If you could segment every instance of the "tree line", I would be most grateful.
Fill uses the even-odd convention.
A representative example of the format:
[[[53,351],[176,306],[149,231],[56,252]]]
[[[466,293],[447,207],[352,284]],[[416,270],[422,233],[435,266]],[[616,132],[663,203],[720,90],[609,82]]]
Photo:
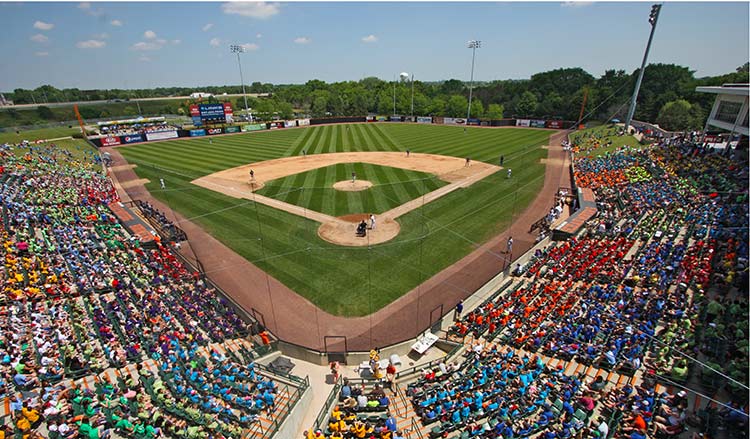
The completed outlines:
[[[248,98],[248,104],[254,114],[269,119],[273,117],[290,118],[296,115],[308,115],[313,117],[387,114],[465,117],[467,113],[469,88],[467,83],[457,79],[435,82],[385,81],[372,76],[360,80],[329,83],[315,79],[302,84],[273,84],[254,82],[247,87],[249,93],[271,93],[268,98]],[[476,83],[473,90],[471,117],[493,118],[512,117],[578,120],[584,99],[586,100],[584,115],[593,120],[624,119],[639,69],[627,74],[624,70],[608,70],[598,78],[580,68],[562,68],[536,74],[525,80],[501,80]],[[636,120],[655,122],[670,130],[701,128],[715,96],[694,92],[697,86],[720,85],[724,83],[748,83],[748,62],[733,72],[713,77],[696,78],[693,71],[686,67],[673,64],[650,64],[646,68],[635,115]],[[242,93],[242,86],[236,85],[197,87],[162,87],[151,89],[126,90],[120,89],[100,90],[58,89],[48,84],[32,90],[18,89],[4,95],[17,104],[101,100],[131,100],[135,98],[185,96],[197,91],[213,93],[219,101],[223,93],[233,94]],[[172,114],[189,114],[190,100],[160,101],[160,111]],[[238,110],[245,107],[242,97],[228,98]],[[128,113],[134,112],[132,103],[126,107]],[[42,110],[48,118],[53,114]],[[83,117],[98,117],[92,113]]]

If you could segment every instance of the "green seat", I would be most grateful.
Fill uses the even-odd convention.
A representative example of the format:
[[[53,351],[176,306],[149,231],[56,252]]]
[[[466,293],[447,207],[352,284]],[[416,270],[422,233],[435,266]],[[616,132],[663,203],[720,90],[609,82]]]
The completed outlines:
[[[587,420],[588,416],[585,412],[580,409],[577,409],[574,414],[573,417],[582,422],[584,422]]]

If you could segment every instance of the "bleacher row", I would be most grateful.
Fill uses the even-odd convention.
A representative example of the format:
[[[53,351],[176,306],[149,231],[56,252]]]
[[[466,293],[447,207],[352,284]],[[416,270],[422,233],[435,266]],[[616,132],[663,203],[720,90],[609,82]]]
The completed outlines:
[[[598,215],[586,223],[583,232],[568,241],[550,243],[514,272],[491,297],[460,317],[448,331],[447,339],[465,344],[465,357],[447,360],[400,384],[411,403],[396,416],[401,431],[409,418],[419,419],[419,429],[412,436],[479,438],[537,437],[548,439],[580,437],[612,437],[636,439],[685,436],[688,429],[714,438],[720,430],[742,438],[748,427],[748,171],[746,159],[735,160],[688,142],[673,142],[640,150],[626,148],[598,157],[575,157],[575,183],[595,190]],[[597,147],[576,145],[573,151],[594,151]],[[330,429],[321,436],[338,438]]]
[[[2,205],[3,266],[0,300],[0,415],[3,437],[103,437],[113,434],[123,437],[262,437],[270,419],[291,409],[295,384],[256,367],[253,362],[269,336],[258,325],[243,320],[225,298],[199,274],[183,263],[167,245],[146,249],[119,224],[107,205],[118,202],[117,194],[98,162],[98,155],[88,148],[65,149],[50,145],[3,145],[0,151],[0,198]]]

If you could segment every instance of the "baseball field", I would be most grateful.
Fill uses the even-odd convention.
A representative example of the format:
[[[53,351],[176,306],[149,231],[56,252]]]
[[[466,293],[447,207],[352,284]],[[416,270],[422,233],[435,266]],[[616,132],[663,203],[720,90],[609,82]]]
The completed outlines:
[[[119,149],[138,174],[152,195],[327,312],[343,316],[362,316],[378,310],[453,263],[501,231],[535,198],[543,183],[549,131],[528,129],[491,129],[395,124],[333,125],[154,143],[123,147]],[[372,213],[393,212],[411,203],[411,207],[392,216],[400,227],[394,236],[377,245],[348,246],[335,244],[320,237],[320,214],[340,218]],[[264,183],[254,194],[245,171],[253,168],[265,173],[262,162],[272,163],[278,161],[291,164],[278,178],[253,177]],[[196,185],[194,181],[235,170],[242,172],[242,179],[227,183],[225,189]],[[357,191],[332,189],[334,183],[350,180],[352,172],[373,186]],[[390,153],[400,158],[386,162],[370,159],[378,154],[363,154],[361,162],[344,152]],[[299,167],[299,172],[290,169],[303,160],[315,160],[318,164]],[[325,161],[320,158],[348,156],[349,162]],[[471,176],[469,171],[482,168],[484,173]],[[463,170],[466,157],[471,158],[471,167]],[[255,197],[271,199],[273,203],[257,201]],[[512,168],[512,178],[507,178],[507,168]],[[161,189],[159,179],[164,179],[166,189]],[[498,165],[501,155],[505,158],[501,169]],[[291,213],[303,208],[305,214]],[[413,154],[406,160],[406,149]],[[276,208],[277,204],[295,208]]]

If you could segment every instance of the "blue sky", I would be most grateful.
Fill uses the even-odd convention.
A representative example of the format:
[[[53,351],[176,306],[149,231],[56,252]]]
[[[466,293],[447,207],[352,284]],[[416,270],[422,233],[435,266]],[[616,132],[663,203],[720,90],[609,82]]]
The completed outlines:
[[[302,83],[312,78],[330,81],[357,80],[370,75],[388,79],[404,70],[423,80],[468,79],[472,52],[464,46],[467,39],[481,39],[483,47],[477,51],[475,78],[479,80],[528,78],[531,74],[560,67],[581,67],[597,77],[608,68],[634,69],[639,66],[648,35],[649,3],[364,3],[6,3],[0,4],[4,36],[0,40],[0,90],[35,87],[47,83],[57,87],[100,88],[127,88],[239,84],[236,58],[227,50],[230,43],[244,44],[248,50],[242,57],[245,82]],[[662,10],[649,61],[681,64],[696,70],[697,77],[730,72],[748,60],[750,2],[713,3],[666,3]]]

